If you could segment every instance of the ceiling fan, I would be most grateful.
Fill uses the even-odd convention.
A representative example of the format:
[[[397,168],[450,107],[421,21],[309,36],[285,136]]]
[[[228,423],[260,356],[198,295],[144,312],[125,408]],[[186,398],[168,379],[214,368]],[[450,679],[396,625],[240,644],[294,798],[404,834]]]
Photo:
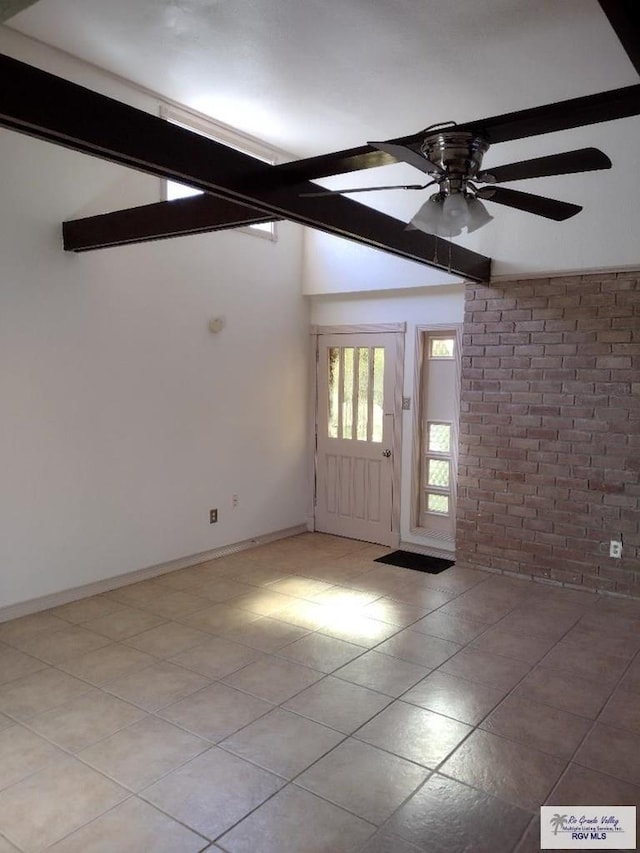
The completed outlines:
[[[491,260],[462,246],[448,243],[448,260],[438,259],[438,235],[407,229],[404,222],[311,183],[318,179],[402,161],[416,166],[437,185],[436,199],[427,203],[444,211],[462,207],[448,224],[450,236],[468,214],[467,228],[490,215],[482,209],[485,200],[561,221],[580,210],[579,206],[511,190],[498,185],[520,179],[609,168],[610,162],[603,153],[590,148],[482,170],[482,158],[489,146],[502,142],[640,115],[640,83],[454,126],[431,127],[417,134],[272,166],[239,151],[9,57],[0,55],[0,74],[8,85],[0,87],[0,126],[204,190],[205,196],[156,203],[63,223],[64,249],[75,252],[236,227],[252,222],[284,218],[476,281],[490,280]],[[635,0],[598,0],[635,68],[640,73],[640,4]]]
[[[394,189],[421,190],[437,185],[438,189],[420,208],[409,223],[408,227],[447,237],[458,236],[465,227],[470,234],[493,219],[482,202],[487,200],[557,221],[564,221],[583,210],[579,205],[504,188],[497,184],[525,179],[607,169],[611,168],[611,160],[597,148],[586,148],[495,167],[482,172],[482,160],[490,145],[489,138],[481,133],[459,129],[455,123],[449,122],[444,125],[427,127],[418,142],[369,142],[370,146],[393,157],[395,161],[407,163],[432,178],[429,183],[314,191],[302,194],[308,197],[315,197]]]
[[[335,190],[317,190],[300,194],[309,197],[331,196],[391,189],[420,190],[436,185],[438,189],[418,210],[406,227],[438,236],[451,237],[460,235],[465,227],[470,234],[493,219],[482,202],[486,200],[556,221],[564,221],[579,213],[583,207],[571,203],[497,186],[502,183],[533,178],[610,169],[611,160],[597,148],[586,148],[494,167],[489,171],[482,171],[482,161],[491,144],[633,115],[638,113],[626,98],[630,90],[617,90],[610,93],[535,108],[462,125],[451,122],[431,126],[415,135],[385,142],[368,142],[369,147],[392,158],[384,162],[405,162],[433,179],[425,184],[409,184],[375,187],[357,187]],[[640,11],[636,0],[599,0],[600,5],[636,70],[640,73]],[[366,163],[363,155],[355,168],[366,168],[383,162]],[[345,161],[356,151],[339,153]]]

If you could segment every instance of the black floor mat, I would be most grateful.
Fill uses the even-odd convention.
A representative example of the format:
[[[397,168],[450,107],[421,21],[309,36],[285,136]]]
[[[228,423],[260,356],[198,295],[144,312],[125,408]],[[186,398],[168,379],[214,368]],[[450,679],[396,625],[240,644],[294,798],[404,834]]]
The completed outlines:
[[[437,574],[444,571],[455,564],[455,561],[448,560],[406,551],[399,550],[378,558],[374,561],[395,566],[432,574]]]

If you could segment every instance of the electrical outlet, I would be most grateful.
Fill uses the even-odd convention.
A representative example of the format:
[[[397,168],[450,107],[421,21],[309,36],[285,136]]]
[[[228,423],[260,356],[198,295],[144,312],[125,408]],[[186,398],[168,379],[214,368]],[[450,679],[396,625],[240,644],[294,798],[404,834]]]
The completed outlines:
[[[622,555],[622,547],[623,549],[622,541],[616,540],[611,540],[610,542],[609,557],[621,559]]]
[[[217,508],[215,509],[210,509],[209,514],[209,520],[210,524],[217,523],[218,519],[218,512]]]
[[[239,497],[237,494],[233,494],[232,497],[232,507],[234,508],[238,507],[239,503]]]

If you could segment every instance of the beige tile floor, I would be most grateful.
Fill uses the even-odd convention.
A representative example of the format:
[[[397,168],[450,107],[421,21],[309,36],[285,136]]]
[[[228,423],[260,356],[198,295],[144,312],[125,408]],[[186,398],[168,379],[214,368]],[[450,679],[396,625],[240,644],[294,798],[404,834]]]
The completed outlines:
[[[434,576],[374,562],[387,549],[319,534],[304,534],[0,625],[0,852],[51,850],[60,853],[188,853],[205,850],[232,853],[524,853],[539,850],[539,805],[640,804],[640,604],[454,567]]]

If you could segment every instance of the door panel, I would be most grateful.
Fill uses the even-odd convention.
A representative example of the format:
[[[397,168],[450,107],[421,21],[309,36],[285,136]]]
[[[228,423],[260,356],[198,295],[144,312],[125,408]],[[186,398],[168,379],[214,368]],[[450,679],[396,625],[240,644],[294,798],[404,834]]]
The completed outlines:
[[[395,333],[318,335],[318,377],[315,528],[319,531],[382,544],[393,544],[392,522],[393,484],[394,383],[396,374],[396,356]]]

